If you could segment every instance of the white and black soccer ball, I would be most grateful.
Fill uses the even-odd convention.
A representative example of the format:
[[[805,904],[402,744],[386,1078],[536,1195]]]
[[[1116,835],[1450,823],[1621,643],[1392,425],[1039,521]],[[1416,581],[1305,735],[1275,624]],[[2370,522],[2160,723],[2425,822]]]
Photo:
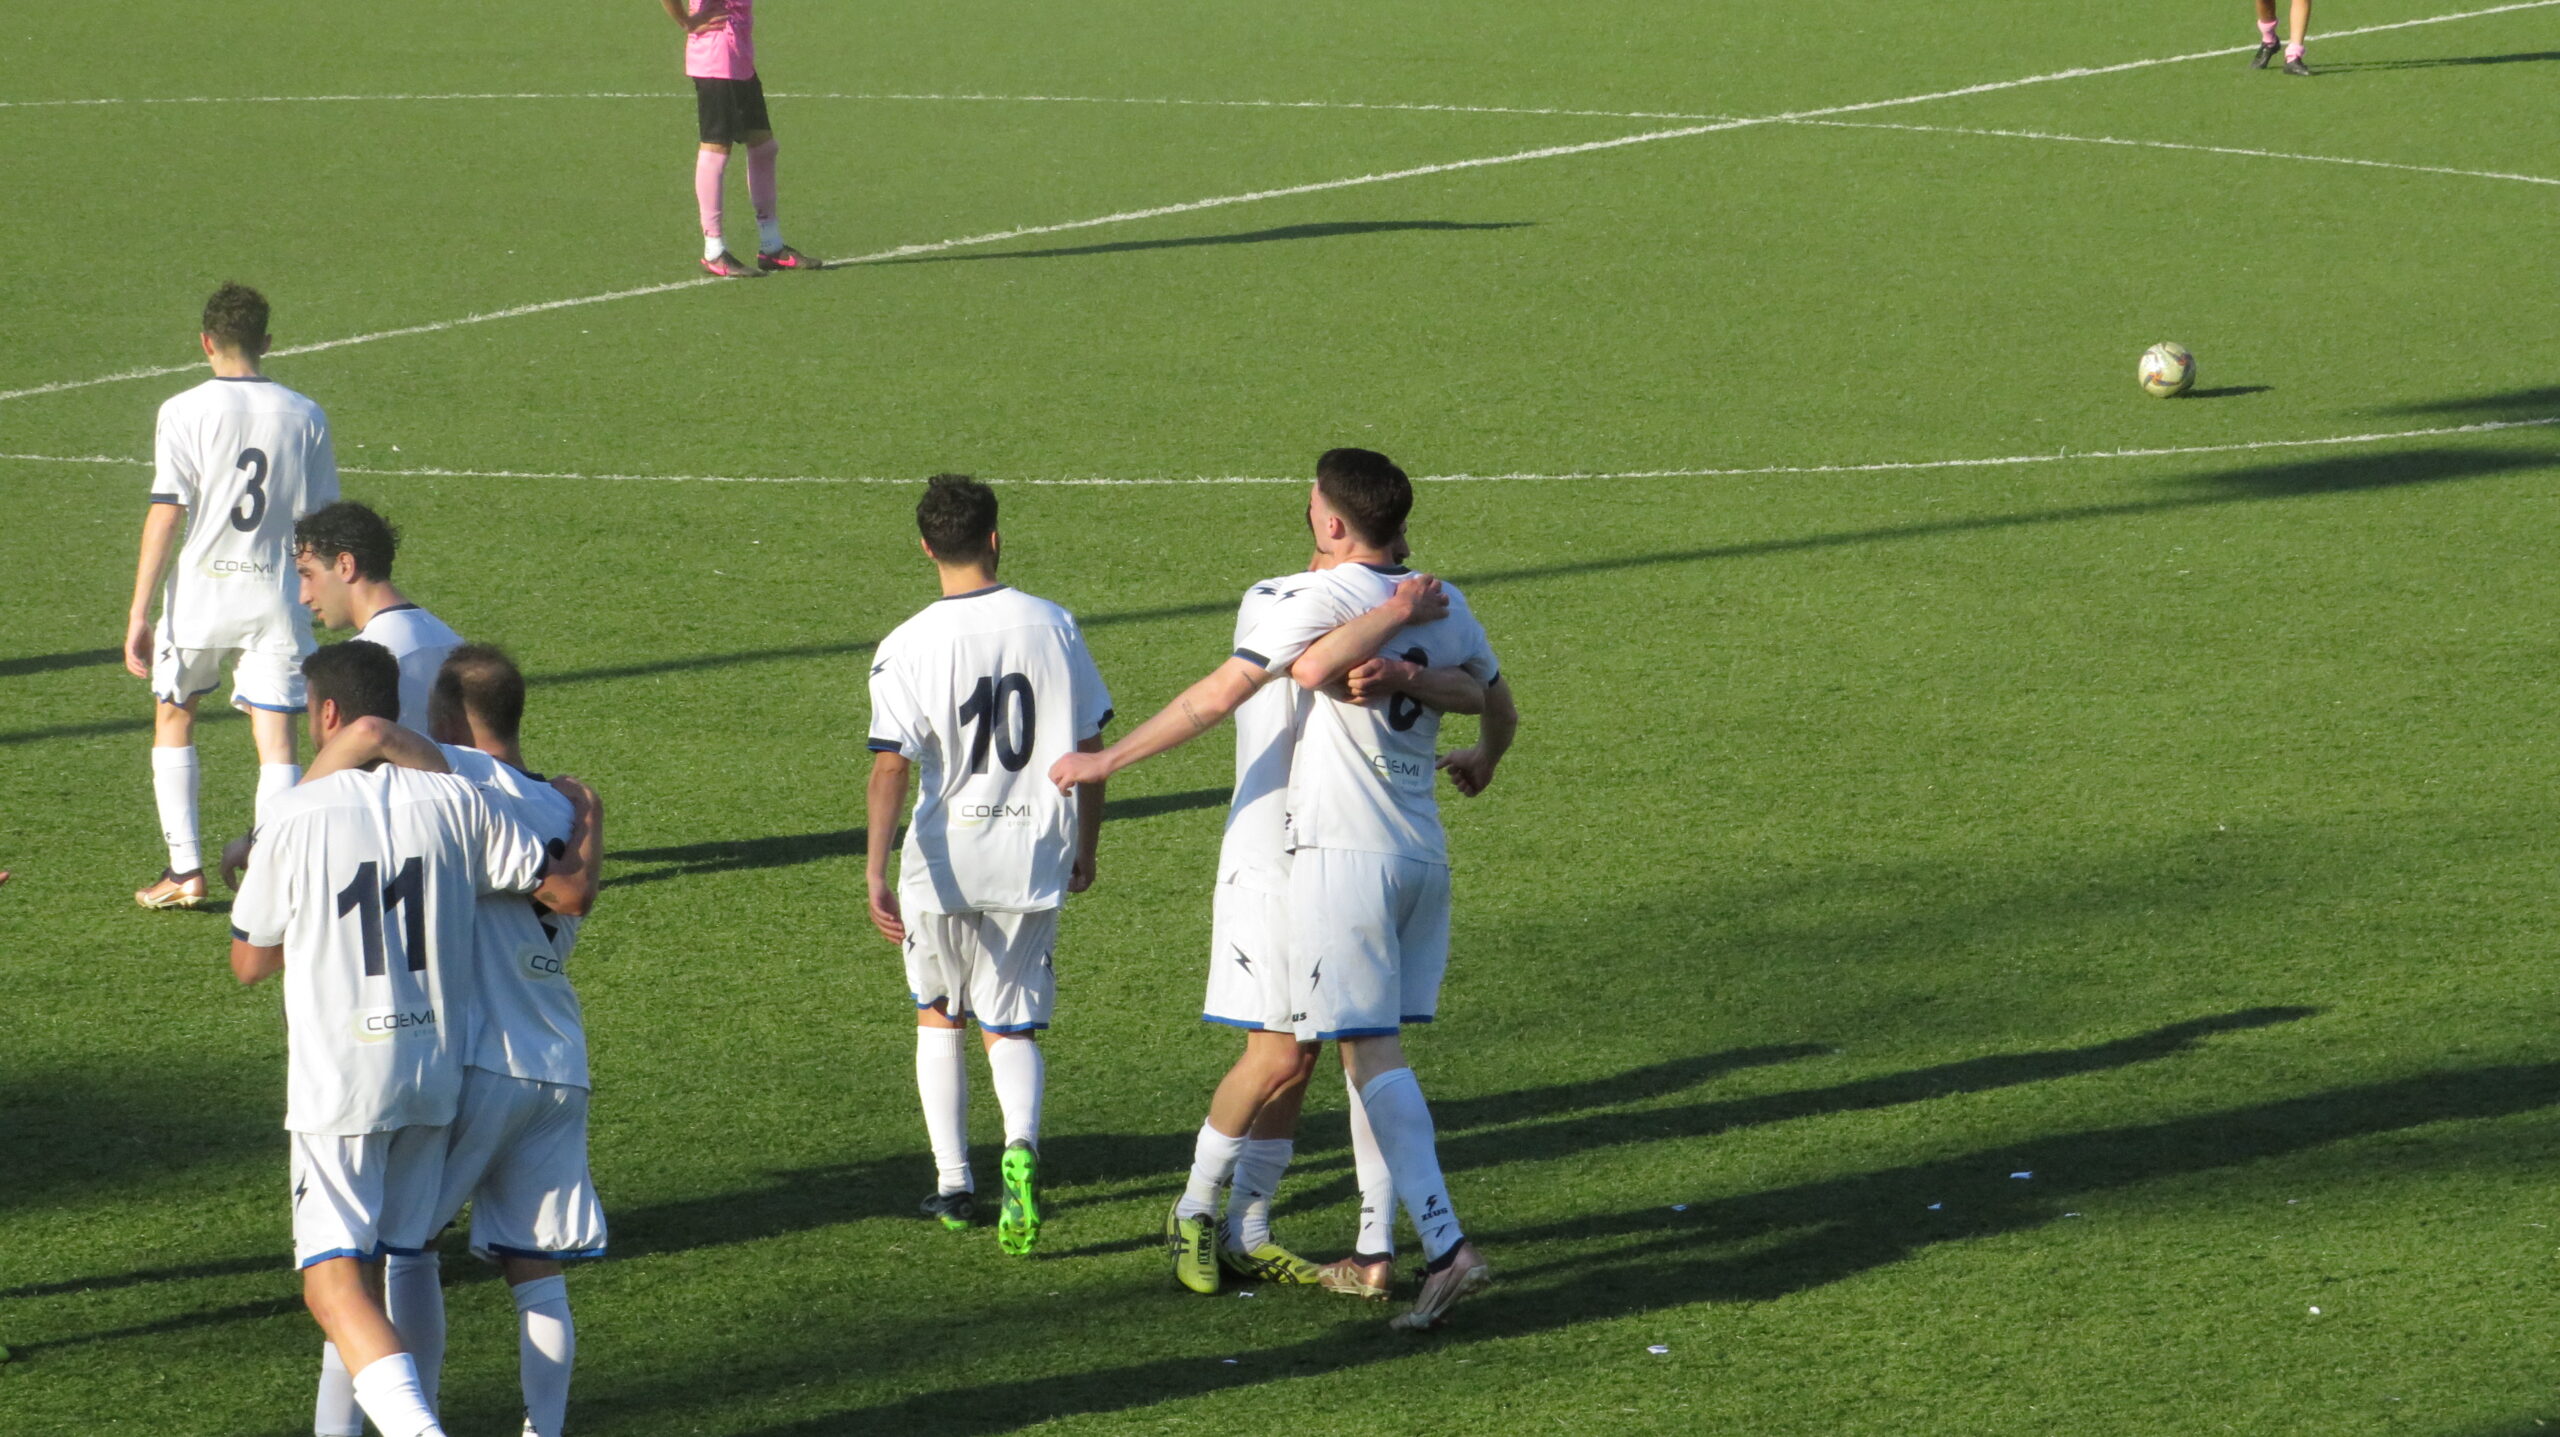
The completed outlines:
[[[2150,347],[2142,356],[2138,370],[2139,383],[2144,392],[2158,398],[2173,397],[2187,392],[2193,385],[2197,368],[2194,356],[2184,346],[2171,342],[2161,342]]]

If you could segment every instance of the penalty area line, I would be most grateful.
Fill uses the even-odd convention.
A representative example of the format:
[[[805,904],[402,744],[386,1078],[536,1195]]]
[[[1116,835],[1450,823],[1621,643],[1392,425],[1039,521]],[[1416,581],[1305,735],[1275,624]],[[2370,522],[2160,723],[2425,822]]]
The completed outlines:
[[[2403,440],[2474,435],[2560,426],[2560,415],[2314,438],[2249,441],[2228,444],[2144,447],[1999,456],[1857,463],[1542,473],[1515,472],[1414,475],[1416,483],[1543,483],[1895,473],[2221,455],[2278,450],[2364,446]],[[455,478],[595,482],[836,485],[914,485],[915,476],[781,476],[651,474],[342,466],[339,473],[380,477]],[[1167,487],[1304,485],[1304,476],[1227,476],[989,478],[991,484],[1031,487]],[[149,467],[151,460],[115,456],[0,453],[1,462]]]
[[[2250,44],[2088,67],[2079,67],[1913,95],[1659,129],[1594,141],[1549,146],[1118,212],[1076,221],[1021,227],[888,249],[828,262],[832,265],[852,266],[1239,205],[1547,159],[1569,157],[1746,128],[1795,123],[2140,70],[2252,51]],[[690,290],[731,281],[709,276],[541,302],[277,349],[270,357],[290,357],[614,301]],[[139,368],[0,392],[2,402],[132,380],[193,372],[199,363]],[[2329,32],[2326,40],[2560,5],[2560,0],[2512,0],[2499,6]]]

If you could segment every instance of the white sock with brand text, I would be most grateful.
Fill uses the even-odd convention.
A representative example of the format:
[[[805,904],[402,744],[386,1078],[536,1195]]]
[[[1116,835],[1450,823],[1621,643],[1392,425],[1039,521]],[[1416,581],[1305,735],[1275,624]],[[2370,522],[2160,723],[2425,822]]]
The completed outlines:
[[[1241,1155],[1246,1139],[1242,1136],[1228,1136],[1217,1131],[1211,1124],[1204,1122],[1195,1141],[1195,1157],[1184,1195],[1178,1203],[1177,1212],[1184,1217],[1206,1217],[1215,1211],[1219,1192],[1228,1182]]]
[[[1238,1251],[1249,1253],[1271,1241],[1270,1216],[1278,1185],[1294,1153],[1293,1139],[1246,1139],[1234,1168],[1228,1203],[1230,1244]]]
[[[1045,1080],[1045,1056],[1039,1043],[1029,1035],[998,1038],[988,1052],[993,1087],[1001,1109],[1007,1146],[1020,1140],[1038,1149]]]
[[[1417,1077],[1410,1068],[1397,1068],[1374,1077],[1360,1090],[1369,1120],[1393,1178],[1396,1192],[1414,1226],[1426,1259],[1434,1262],[1463,1241],[1437,1157],[1435,1129]]]
[[[405,1352],[380,1358],[354,1375],[354,1389],[363,1411],[385,1437],[446,1437],[420,1386],[414,1360]]]
[[[1357,1087],[1346,1070],[1344,1083],[1349,1092],[1349,1118],[1357,1184],[1361,1199],[1359,1234],[1354,1252],[1365,1257],[1393,1256],[1396,1209],[1394,1182]]]
[[[388,1254],[385,1265],[385,1310],[415,1365],[421,1390],[432,1408],[440,1391],[441,1366],[446,1346],[446,1315],[441,1291],[439,1255],[433,1250],[417,1254]]]
[[[202,869],[197,809],[199,771],[196,750],[191,746],[152,748],[155,797],[168,854],[168,867],[172,873],[183,875]]]
[[[292,763],[265,763],[260,766],[256,791],[254,814],[262,821],[266,806],[272,795],[288,791],[298,784],[302,770],[300,765]]]
[[[353,1378],[334,1343],[324,1342],[315,1403],[314,1437],[364,1437],[364,1418],[356,1400]]]
[[[967,1140],[968,1088],[964,1029],[918,1026],[916,1074],[929,1139],[937,1169],[939,1190],[944,1193],[973,1191]]]
[[[529,1430],[537,1437],[561,1437],[575,1354],[575,1335],[564,1276],[555,1275],[512,1286],[512,1291],[520,1316],[520,1377]]]

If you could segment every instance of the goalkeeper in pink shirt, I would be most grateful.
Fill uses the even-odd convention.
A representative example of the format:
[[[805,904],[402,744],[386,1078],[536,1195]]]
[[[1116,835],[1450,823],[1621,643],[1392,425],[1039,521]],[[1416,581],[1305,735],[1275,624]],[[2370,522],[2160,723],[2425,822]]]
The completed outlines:
[[[776,160],[777,150],[754,57],[752,0],[661,0],[666,11],[686,32],[686,72],[696,88],[700,146],[696,160],[695,187],[704,237],[703,268],[717,277],[748,277],[758,271],[805,270],[820,266],[783,242],[776,212]],[[753,271],[728,250],[722,234],[722,193],[731,146],[746,146],[750,191],[759,231],[756,262]]]

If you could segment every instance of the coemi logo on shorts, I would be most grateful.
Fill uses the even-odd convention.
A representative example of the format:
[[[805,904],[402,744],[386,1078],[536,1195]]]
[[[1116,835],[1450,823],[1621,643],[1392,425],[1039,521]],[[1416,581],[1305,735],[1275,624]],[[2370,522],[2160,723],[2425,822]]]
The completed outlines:
[[[355,1034],[359,1042],[376,1043],[392,1040],[402,1032],[436,1025],[437,1017],[434,1009],[404,1010],[394,1008],[360,1012],[353,1018]]]

